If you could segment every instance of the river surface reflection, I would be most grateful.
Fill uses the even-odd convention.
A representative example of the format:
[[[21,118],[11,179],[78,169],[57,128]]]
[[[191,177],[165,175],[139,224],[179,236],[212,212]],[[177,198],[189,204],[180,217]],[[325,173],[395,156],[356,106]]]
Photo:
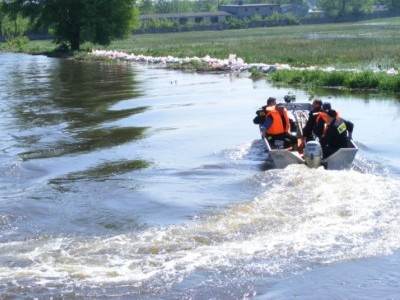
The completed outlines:
[[[317,93],[355,124],[355,139],[361,149],[351,171],[310,170],[303,166],[291,166],[284,170],[266,170],[264,147],[258,140],[257,127],[251,123],[255,111],[269,95],[281,98],[289,92],[295,93],[300,101],[308,101],[310,94],[301,90],[274,87],[267,83],[225,74],[194,74],[123,63],[90,63],[15,54],[0,54],[0,296],[9,297],[48,298],[52,296],[70,298],[116,298],[183,299],[240,299],[245,298],[280,299],[383,298],[400,297],[399,266],[400,186],[400,102],[392,97],[336,94],[326,91]]]

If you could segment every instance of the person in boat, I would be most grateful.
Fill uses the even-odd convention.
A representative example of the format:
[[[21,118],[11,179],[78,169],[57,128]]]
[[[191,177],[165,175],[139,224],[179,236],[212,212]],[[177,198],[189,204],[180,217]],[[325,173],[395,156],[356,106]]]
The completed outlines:
[[[276,105],[271,105],[266,107],[266,117],[265,121],[262,125],[262,129],[265,130],[265,135],[269,142],[271,147],[278,148],[288,148],[292,147],[297,144],[297,138],[291,134],[291,124],[287,109],[283,105],[280,104]]]
[[[323,132],[324,124],[323,120],[322,119],[318,113],[322,112],[322,108],[323,104],[321,100],[317,99],[315,99],[312,104],[312,109],[309,113],[308,119],[306,124],[303,129],[303,141],[305,142],[309,141],[314,140],[314,136],[321,137]]]
[[[267,104],[260,109],[256,111],[256,116],[253,120],[253,124],[258,124],[263,134],[268,140],[272,148],[288,148],[292,146],[297,143],[297,139],[289,133],[294,123],[294,121],[289,118],[287,109],[283,106],[279,104],[277,106],[276,102],[277,102],[276,98],[270,97],[267,100]]]
[[[323,152],[323,156],[324,158],[328,157],[334,153],[341,148],[345,148],[349,147],[349,145],[354,126],[352,122],[340,118],[335,110],[331,109],[325,112],[326,124],[327,124],[323,135],[320,140]]]
[[[315,99],[312,105],[312,110],[310,111],[308,120],[303,130],[303,135],[301,147],[301,150],[304,146],[305,142],[313,140],[316,138],[319,140],[323,137],[326,127],[328,123],[327,116],[328,111],[332,110],[332,105],[328,102],[321,103],[323,102],[319,99]],[[339,114],[336,110],[338,118]]]
[[[276,99],[277,98],[269,97],[265,106],[264,106],[260,109],[256,111],[256,116],[253,120],[253,123],[262,126],[260,127],[264,127],[264,123],[266,120],[267,108],[270,109],[274,108],[276,104]]]

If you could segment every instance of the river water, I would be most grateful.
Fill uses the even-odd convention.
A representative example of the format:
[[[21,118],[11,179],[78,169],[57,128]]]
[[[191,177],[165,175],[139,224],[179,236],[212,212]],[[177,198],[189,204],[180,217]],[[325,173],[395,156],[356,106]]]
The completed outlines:
[[[196,74],[122,63],[84,63],[29,55],[0,54],[0,279],[0,298],[50,298],[83,299],[91,298],[150,299],[400,299],[400,157],[400,101],[389,97],[321,93],[341,114],[355,123],[355,139],[360,149],[352,170],[340,171],[311,170],[303,166],[291,166],[283,170],[269,170],[266,165],[263,145],[258,140],[258,128],[251,123],[255,111],[269,95],[281,98],[288,92],[296,93],[299,101],[307,101],[310,96],[306,91],[274,87],[263,81],[256,82],[233,75],[221,74]]]

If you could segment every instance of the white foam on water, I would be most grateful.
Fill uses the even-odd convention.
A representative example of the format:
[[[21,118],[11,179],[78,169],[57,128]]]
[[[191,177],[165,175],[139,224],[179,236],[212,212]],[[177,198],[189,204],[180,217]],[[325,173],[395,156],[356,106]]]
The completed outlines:
[[[223,155],[231,161],[235,162],[240,162],[244,160],[253,161],[257,162],[261,160],[265,160],[267,156],[266,149],[263,140],[255,140],[255,141],[242,144],[235,147],[231,149],[224,150]]]
[[[247,272],[263,272],[274,275],[280,272],[305,269],[315,264],[327,264],[338,261],[388,254],[400,247],[400,237],[397,232],[400,225],[400,179],[349,171],[328,171],[321,169],[312,170],[300,165],[295,165],[282,170],[265,171],[261,184],[266,186],[264,193],[249,202],[230,206],[221,212],[184,225],[176,225],[163,228],[151,228],[140,233],[124,234],[107,238],[59,238],[43,237],[38,239],[0,244],[0,256],[7,257],[13,264],[0,264],[0,281],[21,280],[30,280],[39,284],[58,282],[82,284],[125,283],[139,287],[150,282],[154,285],[167,286],[180,281],[193,271],[200,269],[215,270],[227,269],[245,265]]]
[[[229,159],[233,161],[238,161],[243,160],[243,159],[249,152],[251,148],[251,143],[246,143],[241,145],[240,145],[232,149],[225,150],[223,153]]]
[[[139,63],[162,65],[163,66],[170,64],[205,63],[210,70],[221,70],[239,72],[247,71],[253,68],[266,73],[273,72],[277,70],[290,70],[313,71],[318,70],[326,72],[342,71],[353,72],[360,72],[364,70],[357,68],[336,68],[332,66],[326,67],[316,66],[300,67],[296,67],[286,64],[274,63],[276,64],[254,63],[247,63],[235,54],[231,54],[225,59],[214,58],[207,55],[203,57],[186,57],[182,58],[170,56],[147,56],[145,55],[113,50],[98,50],[94,49],[88,54],[93,56]],[[370,70],[377,73],[385,73],[394,76],[399,74],[399,71],[393,68],[386,70],[382,70],[373,66]]]

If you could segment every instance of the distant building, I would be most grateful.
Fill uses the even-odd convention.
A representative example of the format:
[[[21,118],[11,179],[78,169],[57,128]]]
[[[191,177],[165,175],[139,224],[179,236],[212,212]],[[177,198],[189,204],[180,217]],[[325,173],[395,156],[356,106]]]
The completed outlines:
[[[228,12],[222,11],[217,12],[208,12],[186,13],[180,13],[162,14],[158,14],[144,15],[140,16],[140,20],[143,21],[162,19],[174,21],[182,25],[189,23],[197,24],[204,23],[208,23],[213,24],[222,23],[227,17],[232,15]]]
[[[222,5],[218,8],[222,11],[229,13],[238,18],[242,18],[251,17],[255,15],[258,15],[262,17],[266,17],[270,16],[275,13],[282,13],[281,6],[277,4],[237,4],[235,5]]]
[[[215,12],[177,13],[159,14],[141,15],[139,20],[143,23],[152,20],[167,20],[175,22],[181,25],[192,24],[221,24],[229,17],[242,18],[251,17],[257,15],[263,17],[268,17],[276,13],[282,13],[281,5],[275,4],[239,4],[235,5],[222,5],[219,7],[219,11]]]

